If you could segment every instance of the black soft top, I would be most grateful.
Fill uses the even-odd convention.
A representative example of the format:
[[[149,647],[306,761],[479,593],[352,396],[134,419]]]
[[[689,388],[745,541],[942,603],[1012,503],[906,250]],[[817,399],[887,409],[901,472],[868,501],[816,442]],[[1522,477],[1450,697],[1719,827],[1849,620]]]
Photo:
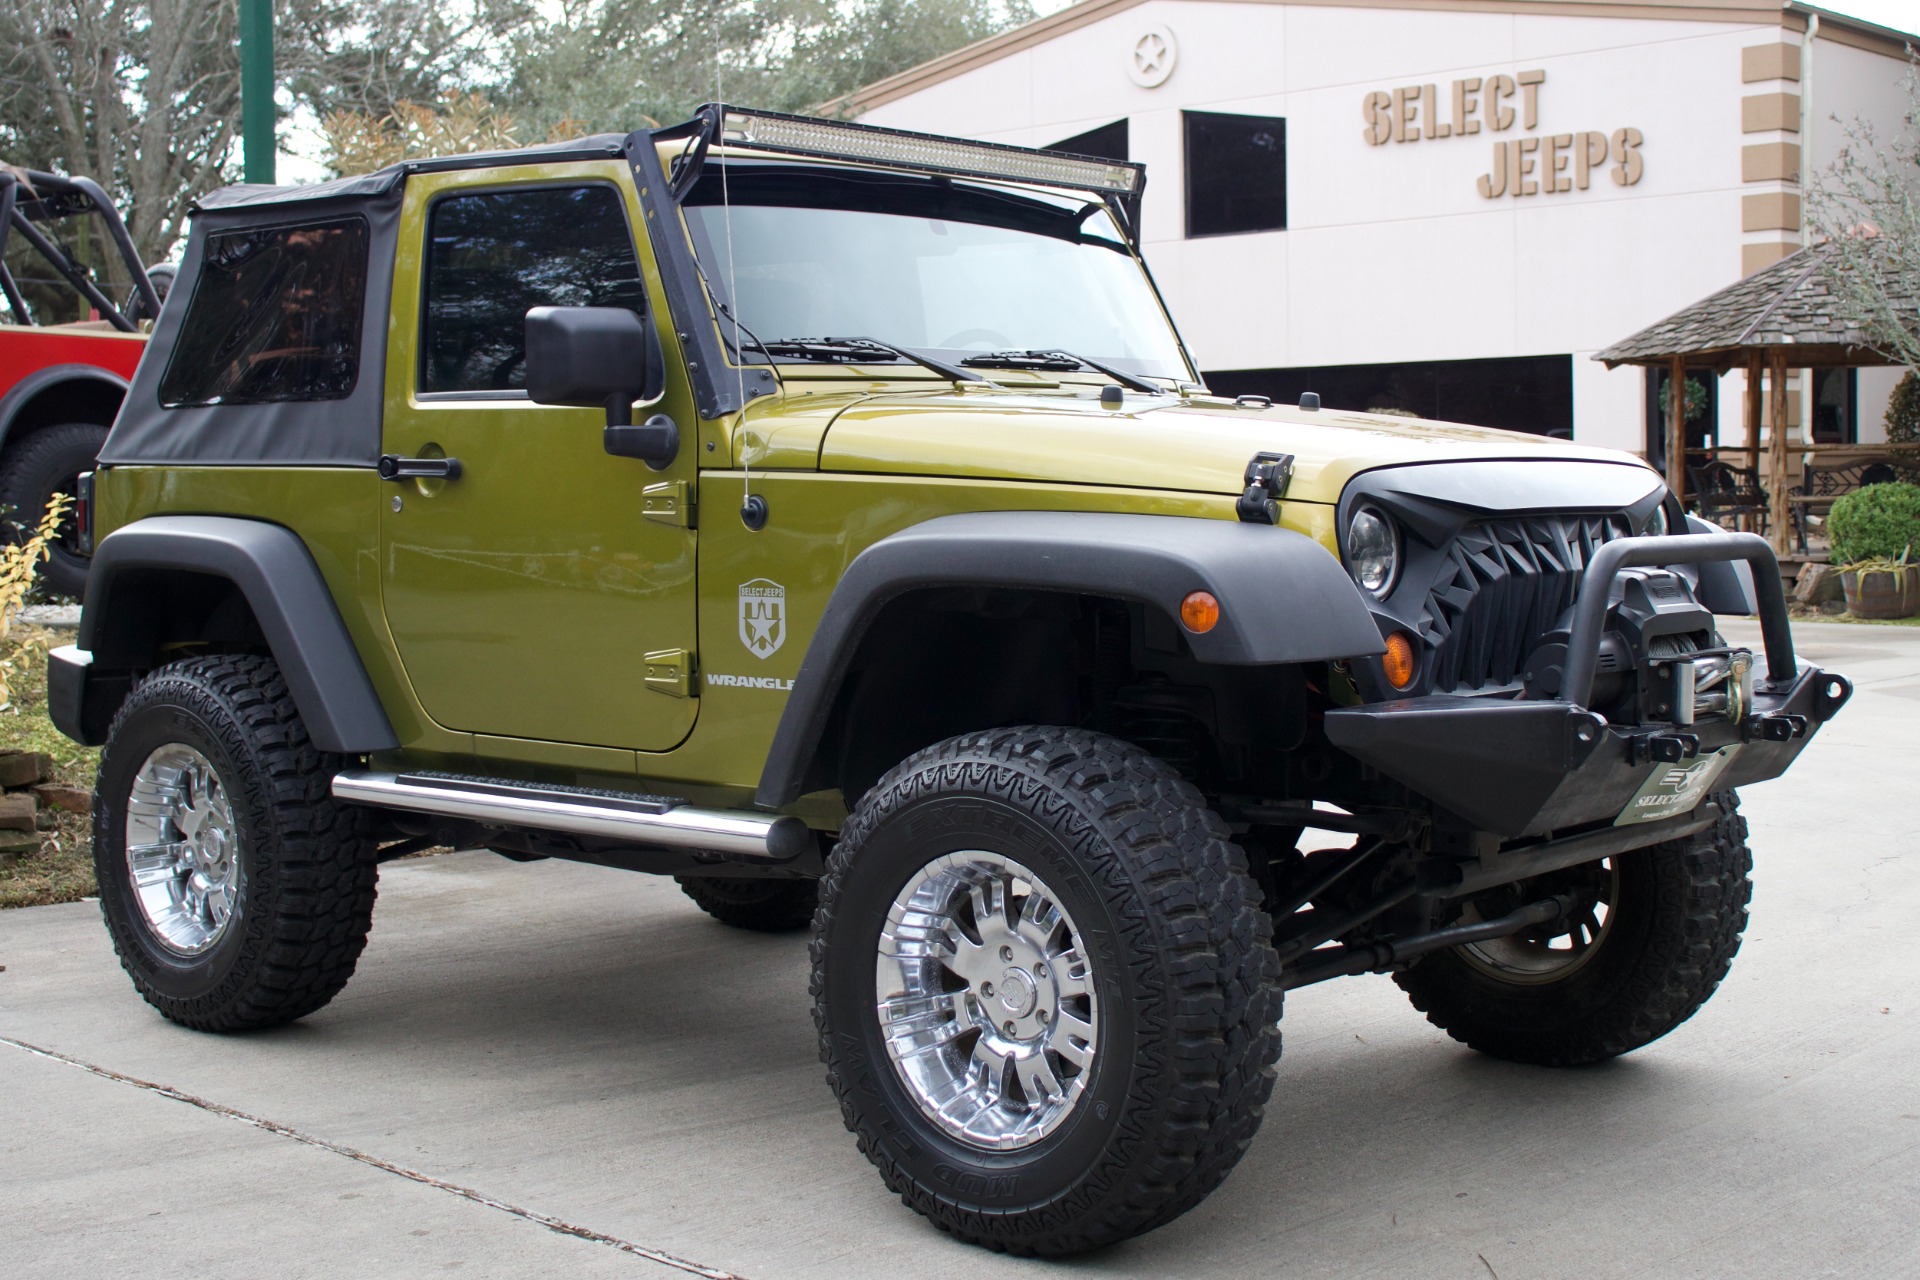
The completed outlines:
[[[387,327],[401,191],[409,174],[571,160],[616,158],[624,155],[625,135],[604,134],[526,148],[397,163],[370,174],[311,184],[279,186],[239,185],[214,190],[195,204],[188,243],[177,280],[98,460],[104,465],[275,465],[374,467],[380,455]],[[210,237],[238,230],[296,225],[355,217],[367,223],[369,252],[357,377],[345,398],[261,403],[162,406],[159,388],[193,298]]]
[[[369,199],[384,196],[398,188],[409,174],[560,161],[617,158],[624,154],[626,135],[609,133],[520,148],[399,162],[371,173],[310,184],[286,185],[235,185],[217,189],[200,198],[193,206],[195,213],[244,209],[279,210],[285,207],[342,199]]]

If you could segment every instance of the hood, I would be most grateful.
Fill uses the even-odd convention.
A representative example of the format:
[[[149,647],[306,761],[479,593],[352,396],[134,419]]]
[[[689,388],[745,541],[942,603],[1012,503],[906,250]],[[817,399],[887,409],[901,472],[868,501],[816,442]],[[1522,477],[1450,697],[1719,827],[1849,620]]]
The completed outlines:
[[[1036,481],[1239,495],[1248,461],[1262,450],[1292,454],[1296,462],[1287,500],[1334,503],[1354,474],[1377,467],[1466,460],[1573,461],[1650,470],[1630,454],[1517,433],[1451,423],[1333,410],[1240,406],[1226,399],[1132,396],[1118,409],[1106,409],[1094,397],[1033,394],[995,388],[961,392],[879,394],[863,398],[834,416],[819,453],[819,466],[826,471]]]

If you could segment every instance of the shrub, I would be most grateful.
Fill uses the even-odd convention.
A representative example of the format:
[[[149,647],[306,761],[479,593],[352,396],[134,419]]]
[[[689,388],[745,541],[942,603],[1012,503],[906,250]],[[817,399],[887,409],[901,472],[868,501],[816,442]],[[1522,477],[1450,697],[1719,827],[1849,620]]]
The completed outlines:
[[[1839,564],[1850,564],[1873,559],[1900,559],[1911,548],[1920,548],[1920,486],[1907,483],[1887,483],[1868,486],[1837,499],[1828,518],[1832,562]]]
[[[48,547],[58,535],[72,499],[57,494],[50,503],[36,530],[18,543],[0,546],[0,639],[5,639],[10,631],[14,617],[33,583],[38,566],[48,556]],[[7,678],[12,659],[0,661],[0,709],[6,708],[10,700]]]
[[[1910,369],[1896,385],[1890,397],[1885,419],[1888,441],[1896,443],[1920,443],[1920,375]]]

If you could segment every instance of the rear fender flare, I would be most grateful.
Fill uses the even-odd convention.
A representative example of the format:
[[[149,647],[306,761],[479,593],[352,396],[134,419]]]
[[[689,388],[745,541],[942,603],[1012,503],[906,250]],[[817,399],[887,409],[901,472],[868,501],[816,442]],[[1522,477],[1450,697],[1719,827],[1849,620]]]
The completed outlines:
[[[162,660],[154,620],[140,611],[116,608],[116,598],[150,575],[186,572],[230,581],[246,600],[284,677],[315,746],[323,751],[355,755],[396,748],[399,743],[317,564],[299,536],[284,527],[252,519],[198,516],[159,516],[138,520],[101,539],[91,565],[76,648],[90,655],[92,668],[105,672],[152,668]]]
[[[110,395],[116,407],[123,399],[130,383],[110,371],[91,365],[69,363],[39,369],[23,378],[0,397],[0,445],[11,438],[16,425],[29,409],[34,408],[41,397],[62,387],[82,389],[96,397],[102,406]],[[97,419],[97,413],[85,419],[65,417],[54,413],[33,425],[52,425],[59,422]],[[99,425],[110,426],[114,415],[110,412]],[[44,417],[36,412],[35,419]]]
[[[1328,550],[1304,534],[1267,525],[1191,517],[1079,512],[986,512],[937,517],[882,539],[859,553],[836,586],[800,667],[770,749],[755,799],[764,807],[779,807],[799,798],[840,689],[867,631],[887,603],[912,590],[973,585],[1090,595],[1141,603],[1178,620],[1182,600],[1196,589],[1211,592],[1221,604],[1220,622],[1207,634],[1182,633],[1198,662],[1229,665],[1278,665],[1375,655],[1385,651],[1379,629],[1344,568]]]

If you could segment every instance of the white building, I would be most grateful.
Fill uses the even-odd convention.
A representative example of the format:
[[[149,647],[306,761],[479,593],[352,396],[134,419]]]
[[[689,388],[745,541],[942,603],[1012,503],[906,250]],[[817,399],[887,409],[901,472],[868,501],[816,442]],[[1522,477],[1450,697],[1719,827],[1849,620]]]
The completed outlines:
[[[1820,174],[1844,142],[1844,123],[1866,117],[1884,134],[1904,128],[1906,53],[1898,33],[1795,3],[1782,8],[1741,0],[1084,0],[1071,8],[868,87],[851,102],[863,122],[1128,158],[1149,166],[1142,222],[1146,257],[1214,389],[1290,397],[1314,389],[1333,407],[1391,409],[1559,434],[1641,452],[1659,438],[1658,382],[1639,369],[1604,370],[1591,353],[1801,247],[1801,173]],[[1811,418],[1817,439],[1879,441],[1893,370],[1838,371],[1798,388],[1795,423]],[[1742,374],[1713,382],[1695,432],[1741,443]]]

